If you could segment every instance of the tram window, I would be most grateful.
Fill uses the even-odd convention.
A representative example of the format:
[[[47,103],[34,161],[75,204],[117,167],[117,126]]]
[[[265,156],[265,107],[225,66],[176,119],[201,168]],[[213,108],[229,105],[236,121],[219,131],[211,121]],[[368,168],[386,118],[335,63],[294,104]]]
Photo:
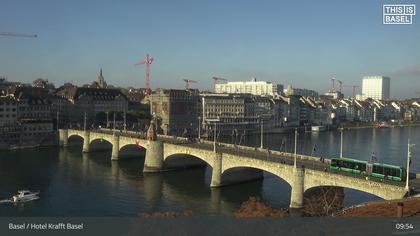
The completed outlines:
[[[396,169],[392,168],[391,170],[391,174],[389,175],[394,176],[398,177],[399,175],[399,169]]]
[[[384,174],[384,170],[382,166],[378,166],[374,165],[373,168],[373,173],[382,174]]]

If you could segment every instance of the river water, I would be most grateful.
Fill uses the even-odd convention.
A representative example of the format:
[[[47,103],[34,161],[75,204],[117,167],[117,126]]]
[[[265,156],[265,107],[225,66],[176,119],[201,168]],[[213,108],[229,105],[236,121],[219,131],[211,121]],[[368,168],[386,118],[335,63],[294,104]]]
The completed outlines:
[[[264,180],[213,189],[209,187],[211,172],[210,167],[149,174],[143,174],[144,152],[137,151],[135,147],[123,151],[127,153],[137,152],[136,156],[116,162],[110,162],[111,151],[100,151],[87,154],[82,154],[80,145],[65,149],[55,148],[41,148],[34,150],[23,150],[0,152],[0,200],[8,198],[20,189],[40,190],[40,200],[17,205],[0,204],[0,216],[136,216],[145,212],[191,210],[197,215],[230,215],[239,208],[241,203],[251,196],[257,196],[270,204],[275,208],[287,208],[290,200],[290,188],[288,184],[276,176],[266,173]],[[364,160],[368,160],[372,153],[382,162],[405,166],[407,153],[407,139],[409,138],[420,146],[420,127],[407,127],[403,128],[346,130],[344,134],[344,156]],[[334,157],[339,155],[340,134],[336,131],[315,133],[300,133],[298,139],[298,152],[317,156]],[[293,150],[293,134],[272,134],[264,137],[264,146],[279,150],[282,142],[289,152]],[[376,196],[354,190],[345,189],[345,206],[378,199]],[[414,150],[411,168],[416,172],[420,172],[420,147]],[[245,142],[250,145],[260,145],[259,134],[246,137]],[[70,140],[77,144],[82,140]]]

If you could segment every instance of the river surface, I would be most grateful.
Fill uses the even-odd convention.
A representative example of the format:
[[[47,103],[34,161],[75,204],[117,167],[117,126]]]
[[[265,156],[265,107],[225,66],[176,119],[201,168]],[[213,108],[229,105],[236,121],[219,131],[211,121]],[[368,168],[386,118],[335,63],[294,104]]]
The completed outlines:
[[[82,155],[81,145],[77,145],[66,149],[54,148],[42,148],[31,150],[5,151],[0,153],[0,200],[8,198],[20,189],[40,190],[41,199],[23,204],[0,204],[0,216],[136,216],[145,212],[192,210],[195,215],[230,215],[239,209],[241,203],[251,196],[258,196],[275,208],[288,208],[291,190],[288,184],[278,177],[264,172],[265,180],[246,183],[215,189],[209,187],[211,172],[210,167],[149,174],[143,174],[144,153],[133,148],[127,148],[124,152],[137,155],[117,162],[110,162],[111,151],[100,151]],[[419,146],[413,151],[412,170],[420,173],[420,127],[407,127],[403,128],[346,130],[344,134],[344,156],[368,161],[373,151],[380,162],[405,166],[407,154],[407,141],[408,137]],[[298,153],[331,158],[339,155],[340,135],[337,131],[315,133],[300,133],[298,139]],[[264,137],[264,145],[274,149],[280,149],[282,142],[288,151],[293,151],[293,134],[273,134]],[[345,188],[345,206],[378,199],[373,195]],[[260,145],[260,135],[247,136],[244,142],[250,145]],[[70,139],[73,144],[81,144],[81,140]],[[222,137],[230,141],[233,137]]]

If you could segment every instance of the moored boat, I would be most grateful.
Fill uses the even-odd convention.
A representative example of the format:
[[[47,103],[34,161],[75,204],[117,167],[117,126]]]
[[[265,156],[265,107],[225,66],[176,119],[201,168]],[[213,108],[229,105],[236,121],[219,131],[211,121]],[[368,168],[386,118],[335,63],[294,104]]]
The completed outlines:
[[[35,200],[39,199],[39,191],[37,192],[32,192],[28,190],[20,190],[17,195],[14,195],[11,199],[12,202],[23,202]]]

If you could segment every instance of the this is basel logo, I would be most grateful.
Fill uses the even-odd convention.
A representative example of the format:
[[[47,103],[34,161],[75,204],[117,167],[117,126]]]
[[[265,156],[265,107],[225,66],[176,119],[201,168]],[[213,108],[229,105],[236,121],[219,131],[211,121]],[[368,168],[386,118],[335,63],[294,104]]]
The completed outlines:
[[[413,17],[416,13],[415,5],[414,4],[408,5],[394,5],[390,4],[388,5],[383,5],[383,24],[412,24],[413,22]]]

